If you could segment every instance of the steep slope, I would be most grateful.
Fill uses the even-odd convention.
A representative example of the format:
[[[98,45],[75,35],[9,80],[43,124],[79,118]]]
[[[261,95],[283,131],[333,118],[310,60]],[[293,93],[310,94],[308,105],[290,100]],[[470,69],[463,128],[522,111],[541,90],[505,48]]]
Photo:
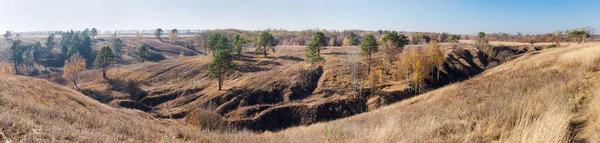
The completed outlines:
[[[588,44],[583,46],[545,50],[528,54],[487,71],[478,76],[466,81],[450,85],[380,109],[351,117],[326,123],[319,123],[309,126],[292,128],[276,133],[266,133],[261,136],[255,136],[255,140],[274,140],[292,142],[491,142],[495,141],[506,142],[545,142],[598,141],[598,113],[588,111],[598,111],[600,80],[600,44]]]
[[[160,119],[155,119],[145,113],[134,110],[124,109],[118,109],[107,106],[73,90],[41,79],[19,76],[8,76],[0,75],[0,141],[29,142],[130,142],[151,142],[174,139],[187,131],[180,131],[185,127],[175,121]]]

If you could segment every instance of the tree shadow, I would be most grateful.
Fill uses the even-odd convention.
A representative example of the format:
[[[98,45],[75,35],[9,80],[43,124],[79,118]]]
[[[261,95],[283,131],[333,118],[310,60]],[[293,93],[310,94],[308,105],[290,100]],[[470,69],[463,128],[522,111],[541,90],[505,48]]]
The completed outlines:
[[[267,69],[259,67],[259,66],[252,65],[248,65],[244,64],[246,65],[237,65],[239,66],[235,69],[238,71],[241,72],[258,72],[267,70]]]
[[[237,60],[247,62],[256,62],[256,60],[252,59],[255,57],[245,55],[241,54],[243,55],[236,55],[234,58]]]
[[[295,61],[297,61],[300,62],[305,60],[302,58],[297,57],[293,56],[278,56],[280,57],[276,57],[278,58],[286,60]]]
[[[336,52],[330,52],[328,53],[322,53],[320,54],[327,55],[348,55],[348,53]]]
[[[255,65],[262,66],[273,65],[277,66],[281,66],[283,65],[279,62],[272,61],[268,60],[264,60],[259,62]]]

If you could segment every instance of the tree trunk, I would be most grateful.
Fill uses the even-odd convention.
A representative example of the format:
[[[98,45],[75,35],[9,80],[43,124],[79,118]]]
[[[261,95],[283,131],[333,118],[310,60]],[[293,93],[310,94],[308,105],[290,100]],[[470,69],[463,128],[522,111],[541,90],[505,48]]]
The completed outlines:
[[[18,64],[14,63],[13,63],[15,71],[15,75],[19,75],[18,66]]]
[[[370,74],[371,64],[371,56],[369,53],[368,58],[368,76]]]
[[[267,47],[264,47],[264,56],[266,59],[267,55]]]
[[[222,76],[219,75],[218,80],[218,90],[220,91],[222,88]]]
[[[77,90],[81,90],[80,89],[77,85],[75,77],[77,76],[73,74],[72,77],[72,79],[73,83]]]
[[[440,69],[438,67],[437,72],[437,80],[435,81],[439,82],[439,78],[440,74],[439,76],[440,72]]]
[[[104,79],[107,79],[106,74],[106,67],[104,67],[102,71],[102,75]]]

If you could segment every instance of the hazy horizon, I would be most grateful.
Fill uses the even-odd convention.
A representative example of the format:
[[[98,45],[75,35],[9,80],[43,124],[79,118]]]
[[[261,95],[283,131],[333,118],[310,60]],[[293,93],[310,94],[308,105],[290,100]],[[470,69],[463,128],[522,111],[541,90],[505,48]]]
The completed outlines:
[[[4,20],[0,25],[0,31],[8,30],[17,32],[30,31],[40,31],[81,30],[88,28],[96,28],[101,31],[124,30],[145,30],[158,28],[169,29],[239,29],[243,30],[274,29],[299,30],[311,29],[344,30],[354,29],[367,30],[380,30],[446,32],[460,34],[473,34],[479,31],[494,33],[498,32],[532,34],[550,33],[555,31],[589,26],[594,27],[600,27],[600,20],[589,16],[599,12],[600,1],[583,0],[579,1],[518,1],[514,0],[500,1],[478,1],[474,0],[456,1],[443,1],[439,0],[419,1],[412,0],[400,1],[383,0],[369,1],[343,1],[339,0],[325,1],[312,0],[304,1],[287,1],[269,0],[249,1],[237,0],[207,1],[177,0],[173,1],[141,0],[132,0],[125,2],[114,0],[92,0],[88,1],[66,0],[51,1],[39,0],[1,0],[5,8],[1,9],[0,19]]]

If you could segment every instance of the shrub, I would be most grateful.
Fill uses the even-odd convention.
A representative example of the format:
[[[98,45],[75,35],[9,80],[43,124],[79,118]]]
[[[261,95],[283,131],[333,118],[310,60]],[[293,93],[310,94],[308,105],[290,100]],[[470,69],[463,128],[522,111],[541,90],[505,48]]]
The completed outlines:
[[[556,48],[558,46],[554,44],[550,44],[552,45],[548,45],[546,48],[550,49],[551,48]]]
[[[188,124],[197,128],[201,130],[218,131],[225,131],[227,128],[227,124],[222,120],[221,116],[213,112],[202,109],[197,109],[195,110],[194,110],[187,116],[185,120]]]
[[[125,90],[129,95],[131,99],[131,100],[135,101],[139,101],[145,97],[146,95],[146,94],[139,86],[140,83],[134,80],[129,80],[125,82]]]

